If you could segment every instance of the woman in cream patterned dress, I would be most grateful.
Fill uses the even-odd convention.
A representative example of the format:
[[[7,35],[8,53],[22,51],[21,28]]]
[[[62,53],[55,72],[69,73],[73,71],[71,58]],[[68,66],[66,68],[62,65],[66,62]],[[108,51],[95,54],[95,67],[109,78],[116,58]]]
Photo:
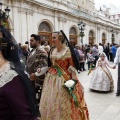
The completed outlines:
[[[92,77],[90,83],[90,89],[98,91],[102,91],[106,92],[113,91],[114,87],[113,80],[111,73],[107,67],[112,68],[113,68],[115,67],[111,67],[109,64],[106,56],[105,53],[101,53],[100,57],[97,63],[95,70],[92,75]]]
[[[68,91],[64,86],[65,81],[72,79],[74,79],[78,80],[77,75],[76,69],[75,69],[72,57],[71,58],[71,53],[69,48],[64,46],[63,43],[64,43],[64,39],[61,34],[60,32],[55,32],[52,34],[52,38],[53,46],[55,46],[55,48],[51,50],[50,59],[51,57],[52,66],[50,67],[46,77],[44,83],[40,104],[40,108],[41,118],[40,120],[89,120],[89,116],[88,111],[84,98],[83,88],[79,81],[78,82],[75,87],[74,94],[76,95],[79,105],[78,107],[76,106],[74,101],[72,97],[70,96]]]

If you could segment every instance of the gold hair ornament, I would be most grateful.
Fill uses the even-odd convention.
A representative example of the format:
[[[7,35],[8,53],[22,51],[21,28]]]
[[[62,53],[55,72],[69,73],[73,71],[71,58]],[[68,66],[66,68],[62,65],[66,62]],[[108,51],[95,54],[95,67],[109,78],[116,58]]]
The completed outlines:
[[[7,43],[3,43],[3,41],[1,40],[3,40],[1,36],[0,38],[0,47],[6,47],[7,45]]]

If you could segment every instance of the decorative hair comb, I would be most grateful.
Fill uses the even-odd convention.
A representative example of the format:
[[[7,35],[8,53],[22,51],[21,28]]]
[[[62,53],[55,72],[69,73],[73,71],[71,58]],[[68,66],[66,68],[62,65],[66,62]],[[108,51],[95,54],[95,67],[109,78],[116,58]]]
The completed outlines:
[[[0,38],[0,47],[6,47],[7,45],[7,43],[3,42],[3,38],[1,36]]]

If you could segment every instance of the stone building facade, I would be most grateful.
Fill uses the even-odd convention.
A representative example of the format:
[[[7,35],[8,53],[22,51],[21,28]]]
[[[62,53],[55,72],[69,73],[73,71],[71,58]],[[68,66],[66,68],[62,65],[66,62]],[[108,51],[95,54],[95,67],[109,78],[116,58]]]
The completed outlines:
[[[94,0],[1,0],[3,4],[3,9],[7,6],[11,9],[10,14],[9,21],[8,19],[9,28],[11,32],[14,36],[19,43],[20,41],[23,45],[25,41],[29,40],[31,34],[33,33],[37,33],[41,35],[42,41],[47,41],[51,44],[52,39],[51,36],[52,32],[55,31],[63,30],[66,34],[70,41],[73,45],[77,44],[81,44],[81,41],[79,35],[78,22],[82,21],[87,24],[86,25],[85,32],[84,30],[85,35],[83,38],[83,44],[87,44],[91,43],[92,44],[98,44],[99,42],[104,43],[113,43],[111,42],[119,43],[120,37],[120,24],[116,23],[112,21],[108,18],[99,14],[96,13],[95,7]],[[111,32],[112,29],[114,29],[114,33]],[[112,37],[114,37],[114,41],[112,41]]]

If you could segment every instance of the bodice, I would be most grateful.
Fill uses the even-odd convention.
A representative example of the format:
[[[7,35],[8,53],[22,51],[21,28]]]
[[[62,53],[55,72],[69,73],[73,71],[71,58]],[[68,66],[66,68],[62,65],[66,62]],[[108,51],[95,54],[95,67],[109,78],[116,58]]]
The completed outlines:
[[[55,55],[51,54],[50,59],[51,57],[52,65],[51,69],[53,69],[50,71],[54,71],[54,73],[58,72],[54,69],[53,70],[54,66],[56,66],[57,63],[58,67],[59,65],[61,69],[62,68],[67,74],[67,75],[71,76],[71,74],[69,70],[70,66],[73,66],[74,67],[73,61],[71,56],[71,52],[70,52],[69,48],[66,48],[66,49],[63,53]]]
[[[103,66],[101,67],[106,67],[106,60],[102,61],[101,59],[99,62],[98,60],[98,65]]]

